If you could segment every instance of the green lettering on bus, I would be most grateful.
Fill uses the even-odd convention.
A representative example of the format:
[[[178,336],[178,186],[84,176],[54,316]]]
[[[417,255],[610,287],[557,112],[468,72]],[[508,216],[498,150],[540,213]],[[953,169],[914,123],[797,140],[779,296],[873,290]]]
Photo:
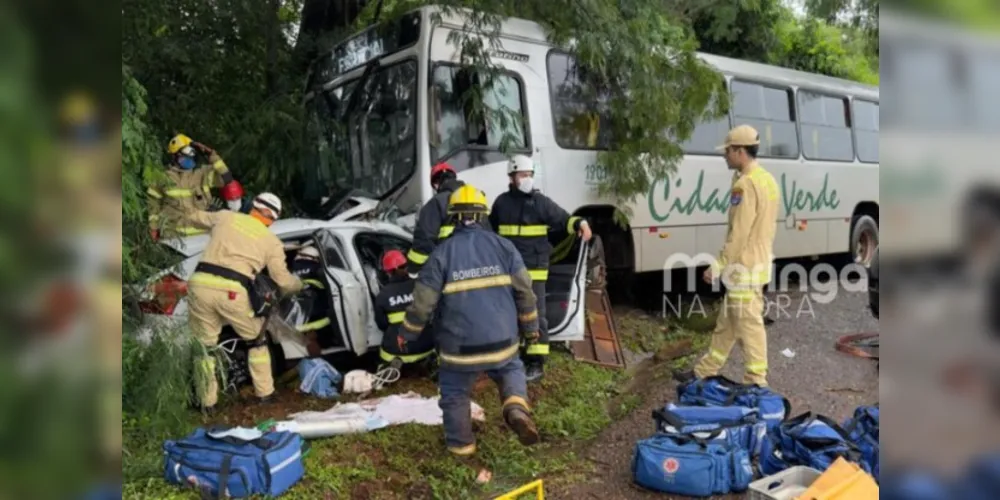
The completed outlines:
[[[708,214],[725,214],[729,207],[730,201],[729,190],[723,192],[718,188],[706,193],[704,182],[705,171],[700,171],[694,190],[686,197],[676,196],[672,190],[682,186],[682,179],[678,178],[673,180],[669,177],[655,181],[648,196],[649,210],[651,217],[658,223],[666,222],[672,215],[691,215],[695,213]],[[829,174],[825,175],[822,187],[817,191],[801,189],[797,181],[792,180],[789,187],[787,174],[782,174],[781,178],[783,207],[785,211],[785,216],[794,212],[805,212],[812,213],[837,209],[841,204],[837,190],[829,188]],[[665,202],[666,210],[661,210],[658,206],[662,207]]]

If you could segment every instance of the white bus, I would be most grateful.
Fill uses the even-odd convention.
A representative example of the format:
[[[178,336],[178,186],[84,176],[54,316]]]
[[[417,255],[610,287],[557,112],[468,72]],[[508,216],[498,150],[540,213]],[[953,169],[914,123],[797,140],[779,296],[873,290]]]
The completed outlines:
[[[460,98],[466,89],[479,83],[475,71],[458,65],[460,49],[448,37],[465,26],[465,18],[425,6],[385,26],[372,28],[341,43],[312,66],[306,102],[310,122],[307,137],[313,151],[307,168],[316,174],[310,185],[321,195],[341,199],[345,189],[356,188],[380,200],[398,194],[397,204],[408,214],[433,197],[428,174],[435,163],[448,162],[459,171],[459,178],[485,191],[491,201],[507,189],[506,160],[500,146],[504,135],[516,137],[508,152],[530,155],[539,167],[537,187],[568,211],[588,218],[603,242],[609,272],[637,273],[663,270],[670,255],[716,253],[724,241],[732,175],[715,148],[734,124],[751,124],[762,132],[761,162],[783,186],[781,217],[775,250],[777,259],[851,252],[864,262],[871,258],[878,240],[879,202],[879,94],[878,87],[761,64],[708,55],[701,56],[724,75],[735,98],[730,117],[700,125],[684,146],[686,154],[675,175],[656,180],[649,194],[637,200],[627,229],[613,223],[614,205],[598,197],[593,187],[603,175],[595,166],[597,151],[608,146],[607,131],[600,128],[600,119],[588,119],[597,106],[570,98],[579,81],[572,56],[548,42],[541,25],[517,18],[503,21],[499,49],[490,55],[505,72],[489,89],[480,89],[484,105],[496,110],[504,106],[522,115],[524,125],[475,122]],[[363,91],[353,92],[360,80]]]

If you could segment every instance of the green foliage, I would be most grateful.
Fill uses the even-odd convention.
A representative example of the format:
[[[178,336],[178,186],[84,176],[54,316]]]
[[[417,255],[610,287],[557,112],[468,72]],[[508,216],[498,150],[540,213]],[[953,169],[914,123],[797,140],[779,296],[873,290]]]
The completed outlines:
[[[821,20],[815,19],[798,20],[786,19],[775,28],[781,43],[769,55],[770,63],[799,70],[852,80],[878,86],[879,78],[877,67],[865,53],[862,39],[845,37],[844,31]]]
[[[302,76],[291,71],[291,44],[288,38],[289,30],[296,25],[301,0],[221,0],[213,2],[182,0],[167,3],[148,0],[126,0],[123,5],[125,21],[122,31],[122,57],[148,91],[150,112],[148,120],[160,151],[172,135],[182,132],[217,149],[227,162],[237,178],[252,192],[270,190],[286,196],[289,206],[294,206],[293,187],[299,168],[300,130],[300,92]]]

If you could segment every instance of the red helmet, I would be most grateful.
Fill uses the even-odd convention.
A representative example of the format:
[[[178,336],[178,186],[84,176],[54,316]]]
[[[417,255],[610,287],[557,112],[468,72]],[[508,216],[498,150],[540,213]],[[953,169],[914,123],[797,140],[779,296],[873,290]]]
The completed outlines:
[[[388,273],[406,265],[407,259],[401,251],[397,250],[390,250],[385,253],[382,258],[382,266],[384,271]]]
[[[451,172],[452,174],[456,174],[456,171],[447,163],[439,163],[433,167],[431,173],[430,178],[432,183],[434,183],[436,178],[440,175],[446,172]]]

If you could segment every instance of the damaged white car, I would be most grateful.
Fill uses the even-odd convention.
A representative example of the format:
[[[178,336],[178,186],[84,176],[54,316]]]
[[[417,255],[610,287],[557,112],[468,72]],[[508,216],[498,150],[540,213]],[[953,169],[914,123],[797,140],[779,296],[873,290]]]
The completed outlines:
[[[403,223],[389,222],[373,200],[353,197],[340,213],[331,220],[287,219],[277,221],[270,229],[284,242],[289,264],[303,245],[313,244],[319,249],[326,276],[331,324],[319,332],[317,339],[324,355],[348,352],[361,356],[381,345],[382,333],[376,325],[373,306],[374,300],[387,277],[379,269],[380,258],[387,250],[396,249],[407,252],[411,244],[412,235]],[[137,306],[141,310],[144,335],[152,335],[154,331],[173,330],[187,322],[186,282],[192,274],[209,239],[207,234],[162,242],[177,253],[181,260],[177,265],[160,273],[144,286]],[[589,248],[578,239],[573,250],[564,261],[552,266],[547,289],[547,312],[552,342],[583,341],[586,327],[585,297]],[[272,334],[272,357],[277,363],[308,357],[307,347],[301,338],[282,335],[276,340]],[[235,338],[235,332],[224,330],[222,340]]]

